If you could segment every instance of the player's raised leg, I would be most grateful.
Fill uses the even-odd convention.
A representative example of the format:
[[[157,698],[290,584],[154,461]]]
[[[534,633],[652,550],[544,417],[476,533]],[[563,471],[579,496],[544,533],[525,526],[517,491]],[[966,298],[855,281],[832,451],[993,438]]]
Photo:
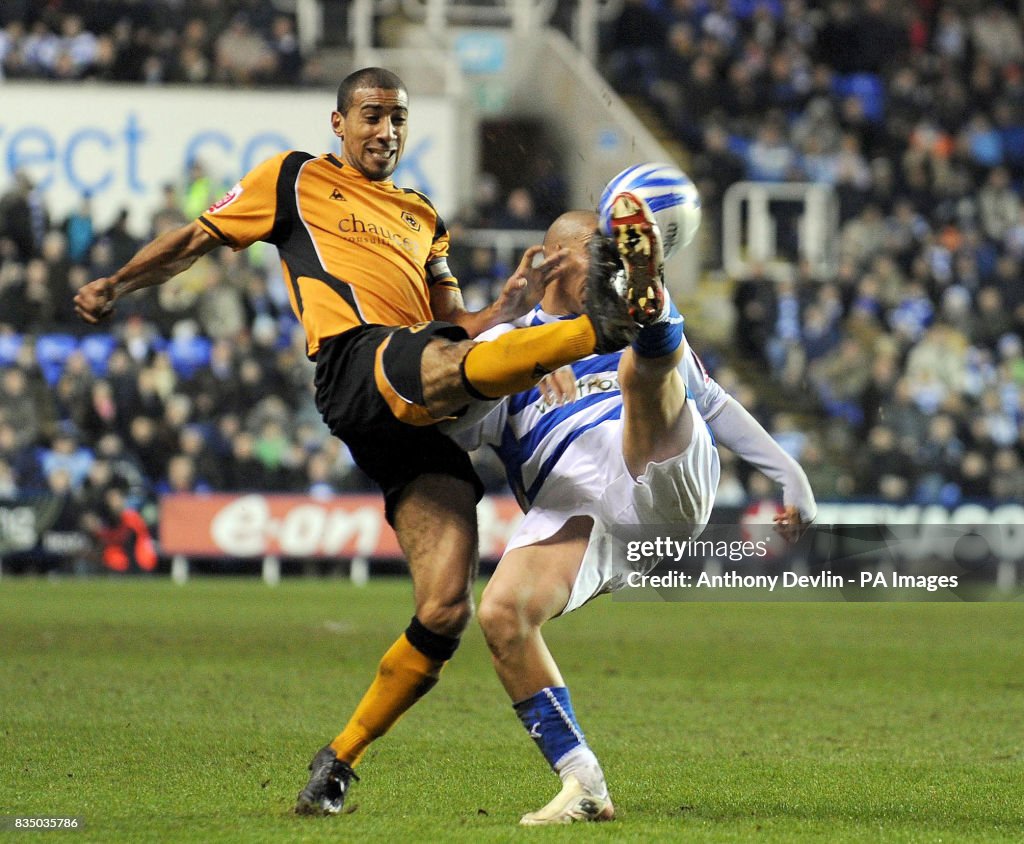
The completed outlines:
[[[627,467],[634,478],[640,476],[650,462],[661,462],[681,453],[690,442],[693,430],[692,415],[684,412],[687,388],[677,367],[686,349],[682,319],[665,288],[663,272],[664,263],[660,232],[647,203],[627,191],[612,199],[611,240],[623,265],[622,294],[630,314],[642,327],[632,345],[624,353],[620,361],[619,378],[623,401],[623,453]]]
[[[528,390],[545,375],[563,366],[595,353],[621,349],[636,337],[636,325],[622,315],[617,321],[584,315],[575,319],[513,330],[486,342],[433,343],[423,350],[421,379],[425,404],[435,420],[463,410],[469,400],[486,401]]]
[[[309,783],[298,795],[296,811],[301,814],[334,814],[342,811],[348,785],[355,777],[353,770],[370,744],[386,733],[413,704],[436,684],[443,667],[458,647],[459,639],[472,614],[472,585],[477,569],[476,495],[471,484],[447,476],[423,475],[409,483],[395,508],[394,526],[413,579],[416,613],[405,631],[384,654],[373,681],[342,732],[313,758]]]
[[[508,552],[498,566],[481,599],[479,620],[491,651],[496,672],[509,695],[523,725],[563,784],[561,792],[545,806],[522,817],[522,825],[564,824],[586,820],[610,820],[614,815],[603,772],[575,717],[568,689],[541,634],[541,625],[564,610],[586,552],[593,522],[589,517],[573,517],[550,539]]]

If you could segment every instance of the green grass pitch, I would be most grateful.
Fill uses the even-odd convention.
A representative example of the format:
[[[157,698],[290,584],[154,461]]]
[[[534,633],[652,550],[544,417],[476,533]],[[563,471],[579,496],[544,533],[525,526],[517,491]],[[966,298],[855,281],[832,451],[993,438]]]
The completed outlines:
[[[180,587],[158,580],[7,580],[0,581],[0,815],[79,816],[84,830],[48,833],[51,839],[116,842],[467,841],[954,842],[1023,840],[1024,828],[1024,604],[1016,603],[623,603],[605,599],[548,626],[549,640],[572,690],[579,718],[606,770],[619,817],[613,824],[530,830],[516,827],[518,816],[547,802],[558,785],[511,711],[475,625],[437,688],[366,755],[350,799],[356,811],[338,818],[303,818],[290,813],[312,752],[336,734],[368,682],[378,659],[412,615],[409,582],[390,578],[360,589],[338,580],[287,580],[274,590],[254,580],[210,579]]]

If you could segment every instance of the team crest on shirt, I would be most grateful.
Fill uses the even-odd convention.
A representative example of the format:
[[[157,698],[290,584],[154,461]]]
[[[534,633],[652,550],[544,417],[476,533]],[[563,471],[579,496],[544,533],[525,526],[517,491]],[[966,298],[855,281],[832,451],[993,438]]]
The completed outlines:
[[[413,230],[418,232],[421,228],[420,224],[412,214],[410,211],[402,211],[401,216],[402,220]]]
[[[240,183],[236,183],[223,197],[208,208],[206,213],[216,213],[234,202],[243,192],[243,188]]]

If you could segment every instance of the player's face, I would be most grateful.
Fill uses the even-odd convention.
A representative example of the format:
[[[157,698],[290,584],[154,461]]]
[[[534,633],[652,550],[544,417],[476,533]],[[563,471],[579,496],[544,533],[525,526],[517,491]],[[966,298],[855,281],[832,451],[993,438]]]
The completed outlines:
[[[554,314],[584,314],[584,304],[589,265],[589,244],[596,235],[597,217],[593,212],[572,211],[560,216],[549,228],[545,235],[543,247],[546,256],[550,257],[560,250],[566,251],[556,275],[548,285],[541,304],[545,311]]]
[[[593,236],[593,232],[587,232],[567,244],[569,251],[564,288],[575,313],[583,313],[586,285],[589,267],[589,258],[588,245]]]
[[[568,253],[557,280],[560,294],[561,306],[566,312],[579,314],[584,312],[584,303],[589,264],[588,244],[594,234],[590,231],[578,230],[574,236],[566,238],[559,243],[557,247],[567,249]]]
[[[343,114],[336,111],[332,113],[332,128],[342,142],[342,157],[345,163],[357,169],[369,179],[375,181],[389,178],[395,169],[403,151],[407,132],[408,97],[405,91],[379,88],[364,88],[354,91],[349,109]]]

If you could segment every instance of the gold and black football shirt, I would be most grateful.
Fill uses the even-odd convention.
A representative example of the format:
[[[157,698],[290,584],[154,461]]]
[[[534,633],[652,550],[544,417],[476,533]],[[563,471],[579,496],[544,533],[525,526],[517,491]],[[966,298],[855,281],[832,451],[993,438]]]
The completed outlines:
[[[415,191],[395,186],[390,180],[372,181],[331,153],[317,157],[293,150],[273,157],[256,166],[226,195],[198,218],[198,223],[210,234],[238,251],[259,240],[274,244],[279,250],[292,307],[305,330],[309,356],[315,357],[322,341],[361,324],[409,325],[432,320],[428,289],[435,284],[458,288],[447,266],[449,234],[428,198]]]

